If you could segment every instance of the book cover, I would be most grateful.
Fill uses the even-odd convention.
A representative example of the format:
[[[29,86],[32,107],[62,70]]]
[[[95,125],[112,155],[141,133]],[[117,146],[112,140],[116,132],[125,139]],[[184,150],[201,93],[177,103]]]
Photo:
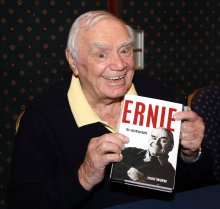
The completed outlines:
[[[123,158],[121,162],[113,163],[110,176],[111,180],[117,182],[142,187],[168,192],[172,192],[175,184],[175,179],[179,140],[181,121],[175,121],[173,117],[174,113],[182,111],[182,104],[162,100],[127,94],[125,96],[122,109],[118,128],[118,132],[123,134],[130,138],[129,143],[125,145],[125,149],[121,151]]]

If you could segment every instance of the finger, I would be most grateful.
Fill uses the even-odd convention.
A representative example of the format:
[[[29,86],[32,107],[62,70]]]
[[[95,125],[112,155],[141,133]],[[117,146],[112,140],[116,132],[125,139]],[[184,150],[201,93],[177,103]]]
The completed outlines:
[[[114,144],[120,148],[122,150],[124,149],[125,143],[128,143],[129,139],[124,135],[117,133],[111,133],[109,134],[105,134],[102,136],[95,139],[96,141],[95,140],[96,145],[95,146],[97,147],[104,144],[105,143],[110,143]]]
[[[103,155],[104,154],[112,153],[121,154],[121,150],[122,150],[120,146],[118,146],[118,144],[110,142],[106,142],[99,145],[101,146],[99,147],[102,151]]]
[[[122,160],[123,156],[120,154],[112,153],[107,154],[105,155],[104,164],[107,165],[111,162],[120,162]]]
[[[122,159],[123,158],[121,154],[115,153],[110,152],[110,153],[105,154],[97,156],[97,158],[94,158],[94,162],[93,165],[96,171],[100,169],[100,168],[102,169],[106,168],[104,167],[110,163],[115,162],[120,162]]]
[[[190,121],[192,122],[198,120],[199,116],[194,112],[192,111],[180,111],[182,112],[178,112],[173,115],[175,116],[173,116],[175,120]]]
[[[189,133],[193,132],[197,132],[201,130],[202,130],[201,124],[197,122],[192,123],[190,122],[184,121],[186,122],[182,122],[181,125],[181,132]]]
[[[192,140],[194,141],[198,141],[199,143],[202,142],[202,141],[204,137],[204,131],[202,130],[198,130],[194,131],[189,131],[191,132],[187,131],[181,131],[180,134],[180,139],[183,140],[188,141]]]
[[[194,122],[185,121],[181,123],[181,131],[190,132],[196,132],[194,131],[201,132],[199,131],[203,132],[205,130],[205,126],[202,119],[199,116],[198,120],[197,120]]]
[[[202,138],[195,133],[190,133],[192,134],[186,133],[181,133],[180,143],[183,148],[192,150],[193,151],[199,148],[202,141]]]
[[[181,130],[180,135],[181,142],[182,141],[192,141],[196,139],[198,137],[196,132],[192,132],[188,133],[189,132],[182,132]]]
[[[105,136],[98,138],[94,138],[90,144],[89,145],[88,151],[87,153],[89,161],[92,162],[92,166],[96,167],[96,168],[105,166],[111,162],[117,162],[121,160],[122,159],[121,152],[123,145],[122,143],[115,142],[112,138],[106,135],[107,136]]]
[[[111,135],[110,133],[110,138],[109,138],[111,142],[116,144],[122,149],[124,149],[126,143],[127,144],[129,142],[129,138],[126,136],[122,134],[118,133],[112,133]]]
[[[181,145],[184,149],[192,151],[196,151],[200,146],[197,142],[190,140],[191,141],[181,140]]]

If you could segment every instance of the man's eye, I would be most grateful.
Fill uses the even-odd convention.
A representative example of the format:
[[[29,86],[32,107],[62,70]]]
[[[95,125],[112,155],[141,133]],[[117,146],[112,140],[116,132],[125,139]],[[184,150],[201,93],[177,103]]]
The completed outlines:
[[[98,58],[102,60],[105,59],[106,56],[105,53],[101,52],[98,53]]]
[[[126,56],[129,56],[133,51],[131,46],[126,46],[128,47],[124,47],[120,50],[120,54],[122,54]]]
[[[169,140],[164,139],[163,138],[162,143],[166,144],[168,141]]]

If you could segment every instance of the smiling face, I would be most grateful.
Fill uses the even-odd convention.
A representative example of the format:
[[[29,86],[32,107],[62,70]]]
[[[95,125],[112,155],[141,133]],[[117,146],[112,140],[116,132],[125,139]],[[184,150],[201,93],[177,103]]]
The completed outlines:
[[[111,17],[106,17],[94,25],[89,28],[83,28],[79,33],[79,37],[77,38],[78,60],[75,60],[67,56],[70,65],[74,66],[73,69],[74,74],[79,77],[84,94],[88,100],[94,102],[106,99],[114,100],[123,96],[127,92],[131,85],[134,73],[134,67],[133,46],[132,41],[129,37],[126,27],[120,22],[118,20]]]
[[[173,146],[173,140],[172,133],[169,133],[166,129],[162,128],[156,128],[158,129],[153,129],[153,130],[149,139],[149,144],[148,148],[152,156],[157,156],[168,155],[168,153],[172,150]]]

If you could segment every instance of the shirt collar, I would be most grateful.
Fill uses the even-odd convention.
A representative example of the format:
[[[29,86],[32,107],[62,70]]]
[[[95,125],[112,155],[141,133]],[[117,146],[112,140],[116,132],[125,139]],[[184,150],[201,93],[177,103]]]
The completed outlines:
[[[79,78],[73,75],[72,77],[70,86],[67,94],[69,103],[71,110],[72,113],[75,119],[77,126],[80,127],[98,122],[100,122],[104,124],[111,132],[115,132],[115,130],[111,127],[104,121],[102,121],[92,109],[87,100],[82,90],[81,84],[80,83]],[[127,93],[128,94],[138,95],[133,84],[132,85]]]

